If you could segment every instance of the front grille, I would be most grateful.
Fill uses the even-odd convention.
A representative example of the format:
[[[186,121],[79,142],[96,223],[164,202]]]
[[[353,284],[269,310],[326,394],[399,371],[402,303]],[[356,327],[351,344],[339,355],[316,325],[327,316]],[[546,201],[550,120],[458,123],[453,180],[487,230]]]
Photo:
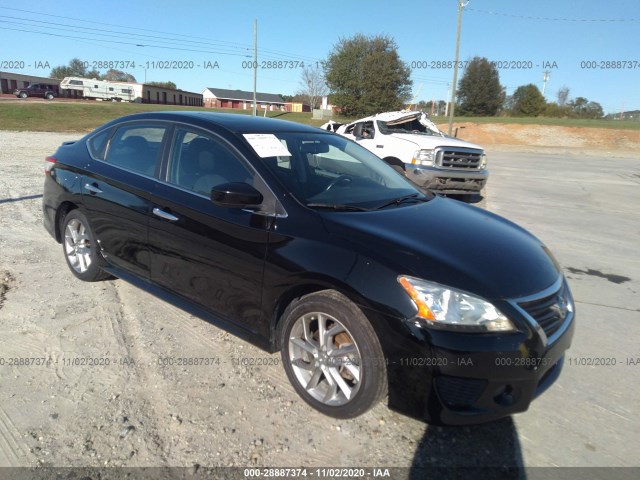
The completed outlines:
[[[480,379],[471,379],[447,376],[439,376],[436,381],[439,393],[444,403],[452,407],[468,407],[475,404],[485,388],[487,381]]]
[[[541,298],[519,303],[519,306],[523,309],[538,323],[545,333],[548,338],[558,331],[569,314],[571,307],[566,286],[563,282],[559,290],[552,294]]]
[[[482,156],[482,151],[473,149],[455,148],[449,148],[445,147],[438,150],[436,156],[438,165],[444,168],[463,169],[479,169],[481,164]]]

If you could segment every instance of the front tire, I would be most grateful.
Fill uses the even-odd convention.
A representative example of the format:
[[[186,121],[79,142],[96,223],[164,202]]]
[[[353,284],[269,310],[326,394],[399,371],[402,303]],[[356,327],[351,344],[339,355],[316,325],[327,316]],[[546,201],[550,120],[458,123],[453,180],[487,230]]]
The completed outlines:
[[[390,165],[392,169],[393,169],[401,175],[404,176],[406,176],[406,174],[405,170],[401,167],[397,165]]]
[[[459,198],[462,202],[474,205],[481,208],[487,209],[487,193],[486,188],[480,192],[476,193],[459,195],[461,196]]]
[[[291,383],[303,400],[320,412],[335,418],[351,418],[361,415],[378,403],[387,394],[387,375],[383,352],[374,329],[360,309],[342,294],[332,290],[327,290],[304,296],[290,305],[283,314],[280,332],[281,354],[285,370]]]
[[[101,266],[103,261],[97,249],[98,245],[90,228],[88,220],[84,214],[77,210],[72,210],[62,220],[62,229],[63,234],[62,245],[65,259],[72,273],[81,280],[89,282],[98,281],[110,278],[110,274],[102,270]]]
[[[20,92],[19,94],[19,98],[23,99],[27,98],[28,94],[27,96],[26,92]]]

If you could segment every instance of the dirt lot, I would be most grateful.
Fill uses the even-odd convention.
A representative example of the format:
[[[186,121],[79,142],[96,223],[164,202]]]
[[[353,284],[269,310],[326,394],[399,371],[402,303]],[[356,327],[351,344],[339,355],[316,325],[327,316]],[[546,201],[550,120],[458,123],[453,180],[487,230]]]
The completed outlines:
[[[610,153],[619,156],[636,156],[640,148],[640,130],[554,126],[489,123],[485,124],[464,122],[454,124],[459,128],[458,135],[462,139],[484,146],[488,151],[496,151],[513,150],[531,152],[564,153],[594,155]],[[446,132],[447,125],[439,125],[439,128]]]
[[[402,416],[381,405],[360,418],[347,421],[333,420],[313,411],[293,392],[276,355],[270,355],[119,280],[88,284],[78,281],[68,272],[59,245],[43,230],[40,210],[43,159],[63,141],[78,138],[72,134],[0,132],[0,356],[0,466],[181,466],[197,471],[200,466],[383,466],[387,467],[567,465],[571,466],[634,465],[634,460],[617,453],[596,454],[594,448],[605,448],[608,443],[579,432],[571,456],[557,458],[558,446],[542,442],[541,435],[560,436],[567,430],[551,423],[538,408],[515,418],[522,419],[518,434],[512,418],[479,427],[451,428],[432,427]],[[552,408],[565,395],[583,396],[581,382],[568,384],[577,391],[554,386],[539,402]],[[180,357],[212,358],[209,366],[177,366]],[[625,434],[611,445],[625,449]],[[620,146],[640,145],[638,138]],[[244,366],[247,360],[268,365]],[[527,453],[523,460],[522,441]]]

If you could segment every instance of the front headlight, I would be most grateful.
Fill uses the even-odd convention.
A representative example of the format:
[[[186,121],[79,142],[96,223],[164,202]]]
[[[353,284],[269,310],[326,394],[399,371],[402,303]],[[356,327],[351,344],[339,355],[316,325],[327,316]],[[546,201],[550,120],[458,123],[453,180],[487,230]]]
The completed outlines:
[[[433,166],[435,162],[435,150],[431,149],[422,149],[414,152],[412,162],[412,164],[416,164],[428,166]]]
[[[426,321],[428,325],[447,329],[486,332],[507,332],[516,330],[511,321],[494,306],[485,300],[439,284],[408,276],[399,276],[397,280],[414,302],[418,311],[416,316]]]
[[[483,153],[481,158],[480,169],[486,169],[487,165],[487,158],[486,153]]]

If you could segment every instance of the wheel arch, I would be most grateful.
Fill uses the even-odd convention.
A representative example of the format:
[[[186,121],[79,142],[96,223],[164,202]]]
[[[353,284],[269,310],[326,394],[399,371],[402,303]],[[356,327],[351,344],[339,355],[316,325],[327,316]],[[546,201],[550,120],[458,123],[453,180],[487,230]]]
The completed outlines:
[[[405,164],[401,160],[396,157],[386,157],[382,159],[388,164],[393,166],[397,166],[401,168],[403,169],[401,170],[406,170],[405,168]]]
[[[357,306],[359,308],[367,303],[360,295],[347,285],[325,280],[309,279],[307,281],[295,285],[285,291],[278,297],[271,321],[270,336],[270,344],[272,352],[280,351],[281,347],[279,339],[279,330],[282,324],[283,315],[289,306],[298,301],[305,296],[323,291],[330,290],[334,291],[342,295]]]
[[[58,207],[56,211],[55,226],[55,238],[58,243],[62,243],[62,223],[63,219],[67,216],[69,212],[78,208],[78,205],[70,201],[65,201]]]

